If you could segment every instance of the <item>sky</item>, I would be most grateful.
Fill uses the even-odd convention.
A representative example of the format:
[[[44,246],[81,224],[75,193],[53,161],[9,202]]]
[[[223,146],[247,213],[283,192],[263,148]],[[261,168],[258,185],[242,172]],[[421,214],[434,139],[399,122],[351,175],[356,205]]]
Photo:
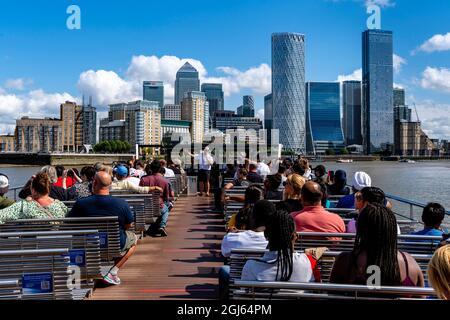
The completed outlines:
[[[99,118],[105,116],[108,104],[142,99],[142,80],[161,80],[165,82],[165,103],[173,103],[175,73],[188,60],[199,70],[201,82],[222,82],[225,90],[225,109],[234,110],[241,104],[243,94],[254,94],[257,114],[263,118],[264,95],[271,92],[271,34],[275,32],[298,32],[306,35],[306,81],[339,81],[361,78],[361,34],[367,27],[367,6],[375,4],[381,7],[381,29],[394,31],[395,84],[406,89],[408,105],[416,104],[418,116],[426,132],[433,138],[450,138],[450,19],[450,0],[194,0],[190,1],[160,0],[95,1],[89,0],[17,0],[0,3],[0,133],[13,133],[16,118],[24,116],[59,116],[59,104],[67,100],[82,102],[82,95],[92,95],[99,112]],[[66,11],[71,4],[80,7],[80,29],[68,29],[67,22],[73,12]]]

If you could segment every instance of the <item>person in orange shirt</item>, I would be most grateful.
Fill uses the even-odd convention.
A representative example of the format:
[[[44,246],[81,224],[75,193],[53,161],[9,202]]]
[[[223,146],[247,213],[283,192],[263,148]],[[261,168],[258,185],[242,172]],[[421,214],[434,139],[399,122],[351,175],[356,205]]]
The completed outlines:
[[[313,232],[336,233],[345,233],[346,230],[345,223],[339,215],[331,213],[324,209],[321,203],[322,197],[323,196],[320,185],[316,182],[308,181],[303,187],[301,193],[301,198],[304,208],[302,211],[292,213],[291,215],[294,219],[296,226],[296,232]]]

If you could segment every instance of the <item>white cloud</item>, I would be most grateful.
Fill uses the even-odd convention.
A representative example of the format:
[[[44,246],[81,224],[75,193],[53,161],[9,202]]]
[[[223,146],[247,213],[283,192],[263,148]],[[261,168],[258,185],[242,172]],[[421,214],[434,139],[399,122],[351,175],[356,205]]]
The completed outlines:
[[[4,86],[6,87],[4,88],[21,91],[25,90],[27,86],[32,84],[34,82],[30,79],[16,78],[18,79],[10,79],[6,80]]]
[[[420,120],[422,124],[422,128],[427,135],[431,138],[446,139],[450,138],[450,104],[437,104],[430,100],[425,101],[415,101]],[[415,119],[415,116],[412,117]]]
[[[339,75],[336,81],[339,82],[350,81],[354,80],[358,81],[362,81],[362,70],[361,68],[356,70],[352,73],[347,75]]]
[[[2,111],[0,114],[0,124],[1,122],[0,131],[2,133],[12,133],[14,129],[15,120],[23,116],[36,117],[59,117],[59,108],[60,104],[66,101],[76,101],[76,98],[67,93],[48,93],[40,89],[29,92],[25,94],[18,95],[4,92],[0,94],[0,110]]]
[[[427,52],[429,53],[434,52],[446,51],[450,50],[450,32],[444,35],[440,34],[437,34],[432,37],[426,41],[421,45],[417,51]]]
[[[396,74],[400,73],[401,69],[403,65],[407,64],[407,61],[403,58],[395,54],[393,56],[393,65],[394,71]]]
[[[265,113],[265,112],[264,108],[259,108],[261,109],[257,109],[255,115],[255,117],[259,118],[260,120],[264,121]]]
[[[210,82],[222,83],[225,96],[239,93],[243,89],[251,90],[253,93],[261,95],[266,94],[271,91],[271,68],[266,64],[262,64],[257,67],[253,67],[243,71],[230,67],[220,67],[216,70],[224,75],[216,77],[209,77],[206,69],[201,61],[193,59],[182,59],[175,56],[164,56],[160,57],[139,55],[140,56],[133,56],[123,78],[113,71],[99,70],[96,71],[92,70],[86,71],[81,74],[78,82],[78,89],[83,93],[87,95],[92,95],[96,104],[105,105],[112,103],[123,102],[139,99],[142,97],[142,82],[145,80],[155,80],[164,81],[166,103],[173,102],[174,92],[174,84],[177,70],[186,62],[190,63],[198,70],[201,83]]]
[[[422,88],[429,89],[446,92],[450,93],[450,69],[444,68],[439,68],[427,67],[425,71],[423,72],[422,77],[420,84]]]

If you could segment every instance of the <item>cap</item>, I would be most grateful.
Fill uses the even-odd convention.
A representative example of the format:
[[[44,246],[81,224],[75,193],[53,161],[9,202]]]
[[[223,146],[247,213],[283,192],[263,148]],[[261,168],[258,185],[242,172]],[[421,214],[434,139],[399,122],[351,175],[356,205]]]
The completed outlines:
[[[9,187],[9,181],[8,177],[4,175],[0,175],[0,188],[5,188]]]
[[[353,186],[356,190],[360,191],[364,188],[367,187],[371,187],[371,179],[369,175],[367,173],[363,172],[357,172],[354,174],[353,181]]]
[[[128,174],[128,170],[125,166],[119,165],[121,166],[117,166],[114,170],[115,173],[119,176],[126,177]]]
[[[324,174],[326,173],[326,170],[325,166],[321,165],[316,166],[313,170],[314,171],[318,171]]]
[[[338,170],[335,172],[334,179],[336,181],[346,181],[347,178],[346,173],[346,172],[342,170]]]
[[[135,168],[130,168],[130,176],[135,177],[139,177],[139,174]]]

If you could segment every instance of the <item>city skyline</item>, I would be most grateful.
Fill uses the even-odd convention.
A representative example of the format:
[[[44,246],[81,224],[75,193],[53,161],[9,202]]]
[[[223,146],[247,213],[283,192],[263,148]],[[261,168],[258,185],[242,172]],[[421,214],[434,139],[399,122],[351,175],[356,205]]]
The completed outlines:
[[[321,1],[258,2],[232,3],[226,7],[203,8],[204,0],[181,5],[176,9],[157,18],[155,24],[144,22],[140,25],[127,18],[115,24],[111,31],[106,30],[111,26],[98,16],[107,13],[112,19],[120,13],[127,17],[131,13],[140,14],[135,3],[126,8],[116,4],[106,7],[84,1],[77,1],[82,13],[82,29],[74,31],[65,29],[66,5],[44,6],[38,2],[28,2],[26,13],[19,4],[5,4],[0,17],[0,41],[4,44],[0,50],[0,100],[2,133],[11,132],[16,120],[22,116],[57,116],[59,105],[67,100],[81,102],[82,93],[93,96],[101,119],[107,110],[107,104],[137,100],[142,94],[142,80],[165,81],[165,103],[173,103],[174,78],[177,69],[188,60],[199,70],[200,82],[222,82],[225,95],[225,109],[236,110],[243,95],[255,95],[255,112],[261,116],[264,105],[264,96],[270,93],[271,65],[270,35],[282,31],[303,33],[306,37],[306,81],[330,81],[360,78],[361,61],[360,56],[361,32],[365,30],[367,16],[363,1]],[[388,5],[382,7],[382,29],[393,31],[395,36],[394,51],[395,83],[407,89],[407,105],[415,102],[425,131],[433,138],[450,137],[449,119],[450,115],[450,70],[447,62],[450,52],[449,23],[444,19],[446,3],[420,3],[397,0],[382,2]],[[228,15],[239,16],[251,13],[256,18],[270,12],[273,18],[266,27],[254,21],[255,26],[245,31],[242,25],[234,26],[230,22],[198,34],[201,24],[194,24],[185,28],[170,19],[175,17],[181,22],[194,13],[198,18],[210,14],[209,19],[226,22],[222,19]],[[188,34],[196,35],[203,45],[196,46],[182,37]],[[426,22],[411,35],[410,29],[417,21]],[[130,42],[142,39],[140,29],[146,32],[150,41]],[[112,47],[110,41],[120,39],[121,48]],[[174,41],[157,41],[172,33]],[[83,51],[68,49],[73,45],[87,49]],[[158,4],[153,10],[164,9],[166,5]],[[436,19],[419,19],[433,15]],[[143,11],[148,5],[139,3]],[[296,19],[287,19],[297,12]],[[320,15],[320,25],[314,21]],[[243,32],[232,32],[237,27]],[[184,30],[179,35],[173,30]],[[235,7],[239,5],[239,12],[234,12]],[[333,51],[332,59],[326,56]],[[31,45],[34,50],[24,50]],[[36,23],[37,19],[43,19],[42,23]]]

